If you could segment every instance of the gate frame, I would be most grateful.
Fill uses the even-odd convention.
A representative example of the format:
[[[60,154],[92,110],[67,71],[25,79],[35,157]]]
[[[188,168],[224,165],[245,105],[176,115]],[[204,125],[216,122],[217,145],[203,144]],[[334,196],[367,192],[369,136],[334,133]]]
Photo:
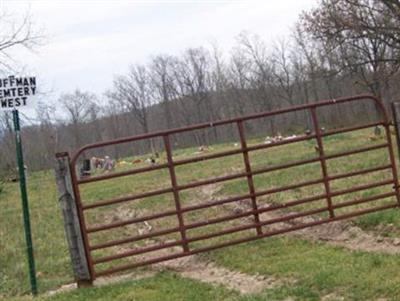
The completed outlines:
[[[74,268],[75,276],[79,284],[91,284],[96,277],[105,275],[141,266],[200,253],[224,247],[297,230],[348,218],[376,211],[400,206],[400,197],[398,176],[390,132],[390,121],[386,110],[381,100],[369,94],[363,94],[356,96],[327,100],[266,112],[230,119],[193,125],[186,127],[127,137],[86,145],[77,150],[70,161],[68,153],[57,154],[57,159],[64,158],[69,166],[70,183],[69,189],[74,198],[69,198],[76,208],[75,221],[75,226],[78,232],[78,254],[81,258],[80,263],[87,272],[79,275],[77,266]],[[88,229],[85,221],[84,210],[110,204],[120,203],[127,200],[126,196],[106,202],[83,206],[78,185],[86,183],[131,175],[165,168],[169,170],[171,182],[171,189],[162,189],[152,193],[137,195],[141,198],[168,192],[172,192],[174,197],[177,217],[179,222],[179,230],[182,239],[175,245],[182,246],[184,252],[153,259],[142,263],[122,266],[102,272],[95,272],[94,267],[97,262],[92,258],[88,235],[88,230],[93,230],[93,227]],[[256,199],[257,195],[254,186],[249,156],[249,151],[267,148],[271,146],[256,147],[248,147],[245,138],[243,122],[250,120],[268,117],[303,110],[310,110],[314,131],[309,135],[275,143],[275,146],[316,139],[319,153],[318,159],[311,162],[320,162],[322,173],[322,179],[317,182],[325,185],[325,193],[329,218],[304,225],[299,225],[286,229],[263,233],[262,228],[266,223],[261,223],[258,217],[260,211],[257,207]],[[238,240],[204,248],[190,250],[188,246],[190,239],[186,238],[185,232],[186,228],[183,221],[179,192],[182,187],[192,188],[190,184],[178,186],[174,166],[201,161],[203,158],[210,159],[242,153],[246,172],[242,176],[247,177],[249,192],[248,198],[251,202],[255,223],[248,229],[255,228],[257,235]],[[325,156],[322,140],[324,136],[353,131],[380,125],[384,127],[386,135],[386,142],[384,147],[388,149],[390,163],[386,168],[391,169],[393,186],[394,191],[391,195],[397,197],[397,204],[393,205],[369,209],[343,215],[335,216],[333,207],[331,198],[337,195],[331,192],[329,183],[334,177],[328,175],[326,161],[335,155]],[[163,137],[168,163],[160,164],[155,167],[148,167],[85,178],[78,179],[76,167],[80,156],[87,150],[111,145],[132,142],[157,137]],[[178,165],[172,158],[172,150],[169,137],[174,134],[201,129],[205,129],[233,123],[237,124],[241,146],[239,150],[230,150],[195,158],[180,160]],[[375,107],[382,117],[380,121],[346,128],[331,130],[328,134],[321,131],[316,112],[317,108],[359,100],[371,100],[375,103]],[[288,168],[308,163],[306,162],[288,164],[283,164]],[[218,182],[236,178],[231,176],[218,177]],[[208,181],[193,182],[198,186],[209,184]],[[356,172],[344,174],[345,177],[361,174]],[[310,210],[307,214],[299,213],[296,217],[311,215]],[[360,151],[348,151],[345,155],[351,155]],[[295,217],[286,216],[279,221],[284,221]],[[234,196],[230,201],[243,199]],[[373,150],[378,148],[369,146],[368,150]],[[397,140],[399,135],[396,122],[396,128]],[[268,167],[266,172],[276,170]],[[71,242],[69,238],[69,243],[72,259]],[[112,259],[120,258],[115,254]],[[348,203],[357,204],[356,200]],[[67,219],[64,214],[65,224],[67,224]],[[322,212],[319,208],[315,213]],[[232,233],[225,229],[226,234]],[[281,191],[283,187],[274,190]],[[353,192],[349,188],[347,193]],[[312,198],[308,198],[310,202]]]

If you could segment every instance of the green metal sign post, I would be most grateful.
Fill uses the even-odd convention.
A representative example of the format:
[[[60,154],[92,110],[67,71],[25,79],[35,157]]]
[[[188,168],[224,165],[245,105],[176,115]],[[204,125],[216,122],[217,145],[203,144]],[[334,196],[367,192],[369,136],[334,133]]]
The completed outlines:
[[[26,184],[25,169],[23,157],[21,135],[20,130],[20,126],[19,113],[16,109],[12,111],[13,115],[13,120],[15,132],[15,138],[17,158],[21,196],[22,201],[23,217],[27,250],[29,269],[30,282],[31,286],[31,291],[33,295],[37,295],[38,292],[35,268],[31,230],[29,208],[27,191]]]

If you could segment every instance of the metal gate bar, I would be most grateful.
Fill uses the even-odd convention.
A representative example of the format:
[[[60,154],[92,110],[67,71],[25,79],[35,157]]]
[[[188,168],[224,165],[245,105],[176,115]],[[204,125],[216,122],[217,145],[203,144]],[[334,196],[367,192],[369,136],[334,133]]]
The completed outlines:
[[[103,206],[111,205],[123,202],[138,200],[144,198],[158,195],[173,192],[173,188],[167,188],[139,194],[129,195],[124,197],[107,200],[83,206],[83,210],[91,209]],[[247,177],[250,173],[246,172],[238,173],[226,176],[219,177],[208,180],[198,181],[197,182],[183,185],[179,185],[175,187],[176,191],[199,187],[200,186],[211,184]],[[251,174],[256,175],[288,168],[317,162],[321,160],[319,156],[316,158],[308,159],[297,161],[290,163],[284,164],[253,170]],[[350,155],[388,147],[390,145],[387,143],[377,145],[363,148],[356,150],[338,153],[330,155],[325,155],[323,158],[327,160]],[[325,181],[322,178],[321,181]]]
[[[323,178],[326,194],[327,205],[328,207],[330,217],[332,218],[335,216],[334,212],[332,208],[332,204],[330,186],[328,177],[327,166],[326,161],[327,159],[325,155],[323,143],[321,130],[316,113],[316,109],[315,107],[311,107],[310,109],[314,128],[314,132],[316,133],[317,144],[318,144],[317,150],[318,150],[321,167]]]
[[[260,238],[268,237],[290,232],[297,230],[303,229],[308,227],[320,225],[328,223],[362,215],[374,212],[398,207],[398,204],[392,204],[390,205],[382,206],[370,209],[360,210],[359,211],[331,218],[294,226],[289,229],[278,230],[274,231],[266,232],[259,236],[253,236],[240,239],[234,240],[224,243],[218,244],[213,246],[192,250],[185,254],[175,254],[166,256],[162,256],[154,259],[143,261],[136,263],[123,265],[103,271],[97,272],[96,276],[100,277],[127,270],[156,263],[162,262],[167,260],[176,259],[184,256],[193,255],[218,249],[225,247],[256,240]],[[260,223],[260,225],[267,224],[265,223]]]
[[[176,212],[178,218],[179,224],[179,228],[181,235],[183,251],[188,253],[189,249],[185,231],[185,227],[181,210],[179,191],[177,182],[176,177],[174,165],[172,157],[172,153],[169,139],[169,135],[163,135],[164,143],[167,156],[168,163],[168,167],[170,175],[171,180],[172,190],[174,197]]]
[[[70,167],[73,186],[89,268],[92,280],[98,277],[150,264],[216,249],[326,223],[399,206],[400,202],[398,179],[389,127],[389,121],[383,104],[373,96],[366,95],[330,100],[262,113],[239,118],[195,125],[183,128],[164,131],[87,145],[76,152],[71,160]],[[163,138],[167,159],[167,163],[90,177],[78,178],[76,168],[79,158],[85,151],[111,145],[156,138]],[[237,127],[241,145],[240,149],[228,150],[187,159],[173,160],[170,135],[235,123]],[[311,114],[314,132],[310,134],[268,144],[247,145],[243,122],[301,110],[308,110]],[[90,203],[83,204],[80,194],[80,186],[85,184],[139,174],[162,169],[168,169],[171,185],[167,188],[158,189]],[[106,206],[134,201],[164,194],[173,194],[175,209],[105,224],[95,225],[88,225],[85,219],[85,211]],[[383,117],[379,121],[322,132],[317,115],[317,108],[349,102],[366,100],[373,101]],[[243,154],[244,172],[211,178],[179,185],[174,167],[238,154]],[[254,169],[251,165],[249,152],[315,139],[317,143],[318,156],[306,159]],[[385,143],[335,153],[327,155],[324,150],[323,137],[369,128],[379,125],[385,128]],[[198,187],[243,178],[247,179],[248,193],[217,200],[212,200],[199,204],[183,206],[180,197],[181,191]],[[260,190],[255,189],[253,176],[319,162],[322,178],[309,180],[288,185]],[[141,222],[174,216],[178,219],[178,226],[149,233],[92,244],[89,237],[90,234],[126,226]],[[339,174],[329,175],[327,165],[329,160],[386,148],[388,150],[389,164]],[[202,221],[186,222],[184,214],[198,210],[214,207],[243,200],[251,200],[251,208],[238,214],[220,216]],[[324,193],[292,200],[269,207],[258,207],[257,198],[271,194],[323,184],[325,189]],[[94,258],[91,252],[119,245],[167,235],[172,233],[180,234],[180,238],[173,241],[131,249],[105,256]],[[331,190],[330,181],[362,175],[389,169],[392,178],[339,190]],[[182,247],[182,251],[169,255],[165,255],[150,259],[143,259],[139,262],[124,264],[98,271],[94,267],[99,264],[173,247]],[[251,222],[200,235],[188,236],[186,231],[246,217],[253,217]],[[292,213],[262,221],[260,219],[260,214],[293,207],[323,200],[326,200],[325,206],[315,208],[310,210]],[[368,197],[333,204],[331,198],[352,193],[390,185],[391,191]],[[192,248],[190,244],[244,231],[254,229],[257,231],[249,236],[203,247]],[[398,202],[338,215],[335,210],[355,205],[367,203],[395,196]],[[276,230],[263,227],[321,213],[328,213],[329,217]]]
[[[91,177],[87,177],[77,180],[77,184],[82,184],[105,180],[120,177],[132,175],[145,172],[159,170],[168,167],[168,164],[159,164],[159,165],[142,168],[138,168],[134,170],[131,170],[119,172],[115,172],[111,174],[107,174],[96,176]],[[193,158],[174,161],[174,165],[177,166],[186,164],[199,162],[242,153],[242,149],[235,149],[237,150],[232,150],[220,152],[213,154],[205,155]],[[311,134],[305,137],[299,137],[288,140],[279,141],[273,144],[264,144],[247,147],[243,149],[249,152],[252,151],[275,147],[293,143],[298,142],[309,140],[316,138],[316,134]],[[338,130],[333,130],[327,131],[322,134],[322,138],[340,133],[344,133],[359,130],[376,126],[383,125],[383,122],[374,122],[358,126],[354,126],[345,128]],[[82,152],[86,150],[85,148]]]
[[[241,144],[241,150],[243,154],[243,156],[245,167],[247,180],[248,184],[248,188],[251,196],[251,201],[254,214],[254,218],[255,224],[259,224],[260,222],[258,211],[258,205],[257,207],[256,197],[254,196],[255,192],[255,189],[253,179],[253,173],[251,168],[250,161],[247,148],[247,144],[244,130],[242,121],[237,121],[237,125]],[[256,230],[258,235],[262,235],[262,230],[260,226],[256,226]]]

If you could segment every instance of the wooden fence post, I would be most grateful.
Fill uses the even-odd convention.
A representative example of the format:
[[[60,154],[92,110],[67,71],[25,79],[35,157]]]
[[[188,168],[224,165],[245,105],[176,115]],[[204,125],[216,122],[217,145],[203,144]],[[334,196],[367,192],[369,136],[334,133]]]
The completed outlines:
[[[77,209],[74,196],[71,179],[69,159],[68,153],[58,153],[56,156],[56,163],[55,170],[57,185],[59,193],[59,202],[62,212],[64,220],[64,226],[69,248],[70,256],[75,279],[77,281],[78,287],[85,286],[90,286],[92,283],[85,251],[78,215]]]

